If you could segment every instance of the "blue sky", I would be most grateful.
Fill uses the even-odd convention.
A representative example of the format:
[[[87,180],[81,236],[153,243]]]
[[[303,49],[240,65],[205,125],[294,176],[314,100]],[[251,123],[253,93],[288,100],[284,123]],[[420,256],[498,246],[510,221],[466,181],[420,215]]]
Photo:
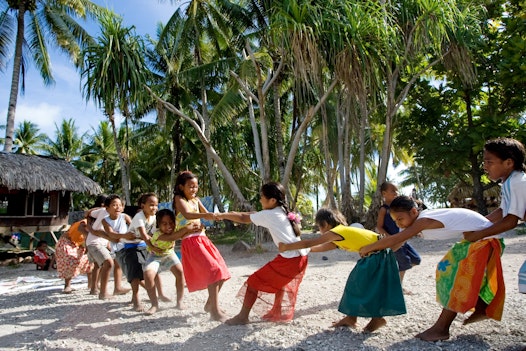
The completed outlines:
[[[36,67],[30,64],[26,76],[26,87],[24,95],[19,94],[16,113],[15,128],[24,120],[29,120],[37,124],[41,131],[53,139],[55,135],[55,124],[59,125],[63,119],[74,119],[80,133],[91,131],[91,127],[96,128],[99,122],[105,118],[92,102],[88,102],[82,97],[79,73],[65,55],[57,51],[51,53],[51,58],[53,73],[56,82],[54,86],[45,87]],[[107,7],[123,17],[123,23],[127,26],[135,25],[137,34],[143,35],[147,34],[154,35],[156,27],[159,22],[165,23],[182,2],[172,3],[168,0],[91,0],[96,4]],[[0,72],[0,125],[6,125],[9,90],[11,83],[12,66],[8,66],[5,72]],[[94,36],[97,31],[97,25],[89,27]],[[1,129],[0,134],[5,135],[5,131]]]

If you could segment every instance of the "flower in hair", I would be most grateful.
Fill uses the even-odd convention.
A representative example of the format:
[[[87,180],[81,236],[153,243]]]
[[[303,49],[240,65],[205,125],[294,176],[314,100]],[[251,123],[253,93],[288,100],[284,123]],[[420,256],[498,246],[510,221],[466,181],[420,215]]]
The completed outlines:
[[[289,212],[287,215],[287,218],[291,221],[296,222],[294,223],[300,224],[301,222],[301,216],[298,214],[293,212]]]

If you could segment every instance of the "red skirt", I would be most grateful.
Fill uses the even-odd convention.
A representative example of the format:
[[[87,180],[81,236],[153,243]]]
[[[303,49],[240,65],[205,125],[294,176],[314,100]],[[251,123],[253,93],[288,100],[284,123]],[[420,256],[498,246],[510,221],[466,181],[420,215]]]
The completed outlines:
[[[219,251],[209,239],[207,236],[202,235],[183,239],[181,245],[181,250],[183,270],[186,283],[189,292],[192,292],[205,289],[210,285],[220,281],[228,280],[231,276],[224,260]]]
[[[258,296],[252,310],[257,314],[261,314],[263,319],[276,322],[279,321],[283,322],[292,320],[294,313],[298,290],[305,273],[308,262],[308,256],[300,256],[292,258],[285,258],[278,254],[274,259],[266,264],[250,276],[238,293],[238,297],[242,298],[246,294],[247,286],[257,291]]]
[[[70,240],[62,236],[58,241],[55,249],[56,251],[55,256],[56,254],[57,271],[60,278],[73,278],[80,274],[90,273],[90,264],[84,247],[79,247]]]

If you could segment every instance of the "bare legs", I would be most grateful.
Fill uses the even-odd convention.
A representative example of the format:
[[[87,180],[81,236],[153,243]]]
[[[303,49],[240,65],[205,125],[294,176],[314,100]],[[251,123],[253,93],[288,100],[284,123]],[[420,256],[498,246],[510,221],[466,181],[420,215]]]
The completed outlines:
[[[155,313],[158,309],[159,308],[155,281],[155,277],[157,276],[157,272],[153,271],[155,270],[150,270],[152,269],[144,271],[144,279],[145,287],[147,291],[151,304],[151,308],[145,312],[150,315]]]
[[[242,307],[240,311],[237,315],[232,318],[225,321],[226,324],[231,325],[244,325],[249,323],[249,314],[253,306],[257,299],[258,291],[254,289],[247,285],[247,289],[245,295]]]
[[[114,263],[113,264],[113,259],[109,259],[104,261],[100,270],[100,275],[101,283],[99,297],[100,300],[110,299],[111,297],[112,296],[107,293],[107,287],[111,270],[112,270]],[[94,283],[98,280],[94,279]],[[93,288],[92,286],[92,290],[93,292]]]
[[[176,296],[177,303],[176,306],[177,309],[184,309],[184,306],[182,300],[183,300],[184,290],[184,277],[182,264],[178,263],[180,264],[174,265],[170,268],[170,269],[173,274],[175,278]]]
[[[123,273],[121,268],[118,262],[115,258],[114,263],[113,275],[114,279],[114,290],[113,295],[123,295],[129,292],[131,290],[128,288],[124,288],[122,285],[122,279]]]
[[[489,318],[486,314],[486,308],[488,307],[487,303],[486,303],[479,297],[477,301],[477,303],[475,307],[475,311],[471,314],[471,316],[466,319],[463,323],[465,325],[481,321]]]
[[[71,293],[73,289],[71,287],[71,282],[72,278],[65,278],[65,283],[63,291],[64,294],[69,294]]]
[[[447,340],[450,336],[449,329],[453,321],[456,317],[457,313],[453,311],[443,309],[438,319],[433,326],[423,332],[416,335],[415,337],[422,340],[428,341],[432,341]]]
[[[209,312],[212,320],[223,322],[227,319],[225,315],[219,308],[218,302],[218,298],[219,292],[222,286],[224,281],[222,280],[208,286],[209,297],[205,305],[205,311]]]

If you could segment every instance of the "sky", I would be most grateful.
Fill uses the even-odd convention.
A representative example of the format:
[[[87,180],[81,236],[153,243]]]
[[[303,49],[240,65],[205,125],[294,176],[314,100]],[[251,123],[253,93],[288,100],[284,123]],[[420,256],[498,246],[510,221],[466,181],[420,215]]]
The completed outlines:
[[[30,64],[26,73],[26,85],[24,94],[19,94],[16,111],[15,128],[24,120],[32,121],[39,127],[41,132],[54,139],[56,130],[55,124],[60,127],[62,120],[73,119],[80,134],[91,132],[92,128],[96,128],[101,120],[106,120],[104,116],[94,103],[83,98],[81,88],[80,75],[66,55],[53,49],[50,53],[53,74],[56,84],[46,87],[36,67]],[[124,26],[135,26],[136,33],[140,35],[149,34],[154,36],[157,24],[166,22],[182,2],[178,1],[173,4],[168,0],[91,0],[96,4],[107,7],[122,17]],[[5,71],[0,73],[0,124],[5,126],[7,118],[7,111],[12,74],[12,61]],[[86,27],[94,36],[98,31],[98,25],[87,25]],[[5,137],[5,130],[0,130],[1,137]]]

